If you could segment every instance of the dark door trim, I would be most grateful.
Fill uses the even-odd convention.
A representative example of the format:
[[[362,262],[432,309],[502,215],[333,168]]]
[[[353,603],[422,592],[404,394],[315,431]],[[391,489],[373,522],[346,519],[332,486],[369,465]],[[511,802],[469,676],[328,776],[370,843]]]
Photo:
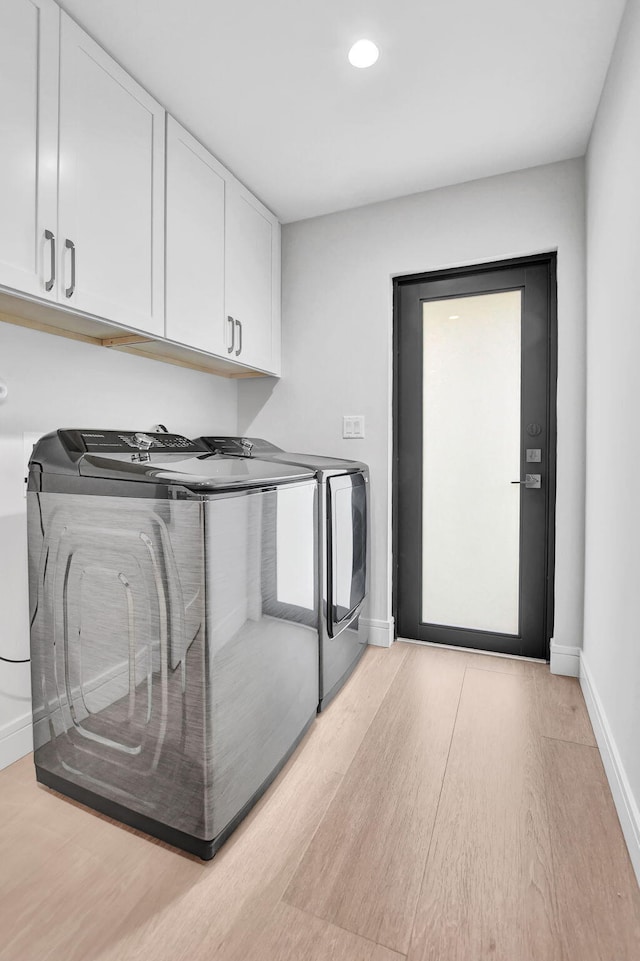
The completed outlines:
[[[397,428],[399,403],[399,288],[406,285],[457,277],[461,277],[522,267],[547,265],[549,281],[549,334],[547,346],[547,427],[549,441],[548,482],[545,499],[546,539],[544,613],[545,657],[549,659],[550,640],[553,635],[554,611],[556,485],[557,433],[557,253],[550,252],[525,257],[400,276],[393,278],[393,378],[392,407],[393,429],[392,470],[392,612],[394,619],[394,637],[398,636],[398,586],[399,532],[398,509],[399,473],[399,432]]]

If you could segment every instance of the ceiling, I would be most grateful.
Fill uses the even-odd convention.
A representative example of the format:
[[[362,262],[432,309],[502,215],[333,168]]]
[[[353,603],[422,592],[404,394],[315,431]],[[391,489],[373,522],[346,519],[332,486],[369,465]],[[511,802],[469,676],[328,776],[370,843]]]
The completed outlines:
[[[60,5],[285,222],[584,154],[625,0],[357,0],[113,0],[60,0]],[[379,63],[367,70],[354,69],[347,61],[348,47],[361,36],[374,40],[380,48]]]

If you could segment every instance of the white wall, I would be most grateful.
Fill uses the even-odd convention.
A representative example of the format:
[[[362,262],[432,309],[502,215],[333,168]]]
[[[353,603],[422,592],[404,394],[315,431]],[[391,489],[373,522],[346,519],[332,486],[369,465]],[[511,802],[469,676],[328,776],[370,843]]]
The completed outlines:
[[[640,879],[640,446],[638,439],[640,412],[640,206],[640,1],[629,0],[587,154],[588,288],[587,463],[585,617],[583,668],[588,694],[597,707],[606,741],[603,752],[610,775],[612,758],[625,800],[619,811]]]
[[[63,427],[88,427],[150,429],[160,421],[171,430],[195,436],[205,432],[235,432],[237,419],[237,382],[6,324],[0,322],[0,379],[7,384],[10,393],[0,407],[0,655],[12,658],[29,657],[25,500],[23,490],[23,433],[40,433]],[[30,750],[30,696],[29,665],[11,665],[0,662],[0,768]]]
[[[363,459],[372,470],[373,542],[371,617],[379,622],[378,640],[391,625],[390,501],[392,276],[558,249],[559,345],[557,538],[555,642],[571,647],[581,644],[583,603],[584,421],[585,318],[584,313],[584,161],[574,160],[477,181],[288,225],[283,228],[283,377],[279,383],[244,382],[239,389],[239,427],[242,432],[263,436],[284,447]],[[366,439],[355,441],[342,440],[342,414],[366,414]]]

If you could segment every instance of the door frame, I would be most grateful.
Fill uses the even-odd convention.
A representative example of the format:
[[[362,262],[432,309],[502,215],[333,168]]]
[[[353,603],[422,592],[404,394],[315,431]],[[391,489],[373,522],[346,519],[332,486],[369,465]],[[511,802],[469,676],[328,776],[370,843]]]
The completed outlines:
[[[547,265],[549,274],[549,335],[547,345],[547,428],[549,441],[548,484],[545,499],[545,525],[546,529],[544,615],[545,655],[548,662],[550,655],[550,640],[553,635],[555,600],[556,463],[557,459],[557,366],[558,344],[557,311],[557,251],[528,256],[395,276],[393,280],[393,296],[392,443],[392,613],[394,621],[394,640],[398,636],[399,518],[398,504],[399,488],[399,433],[397,429],[399,401],[399,305],[398,288],[402,285],[417,284],[426,282],[536,265]],[[433,643],[418,640],[417,643]]]

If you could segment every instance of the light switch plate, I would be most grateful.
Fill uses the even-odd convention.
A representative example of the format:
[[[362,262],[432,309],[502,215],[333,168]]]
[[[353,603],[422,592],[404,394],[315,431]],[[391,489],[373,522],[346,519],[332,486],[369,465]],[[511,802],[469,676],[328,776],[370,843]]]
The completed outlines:
[[[343,415],[343,438],[348,439],[362,439],[365,435],[365,419],[364,415]]]

